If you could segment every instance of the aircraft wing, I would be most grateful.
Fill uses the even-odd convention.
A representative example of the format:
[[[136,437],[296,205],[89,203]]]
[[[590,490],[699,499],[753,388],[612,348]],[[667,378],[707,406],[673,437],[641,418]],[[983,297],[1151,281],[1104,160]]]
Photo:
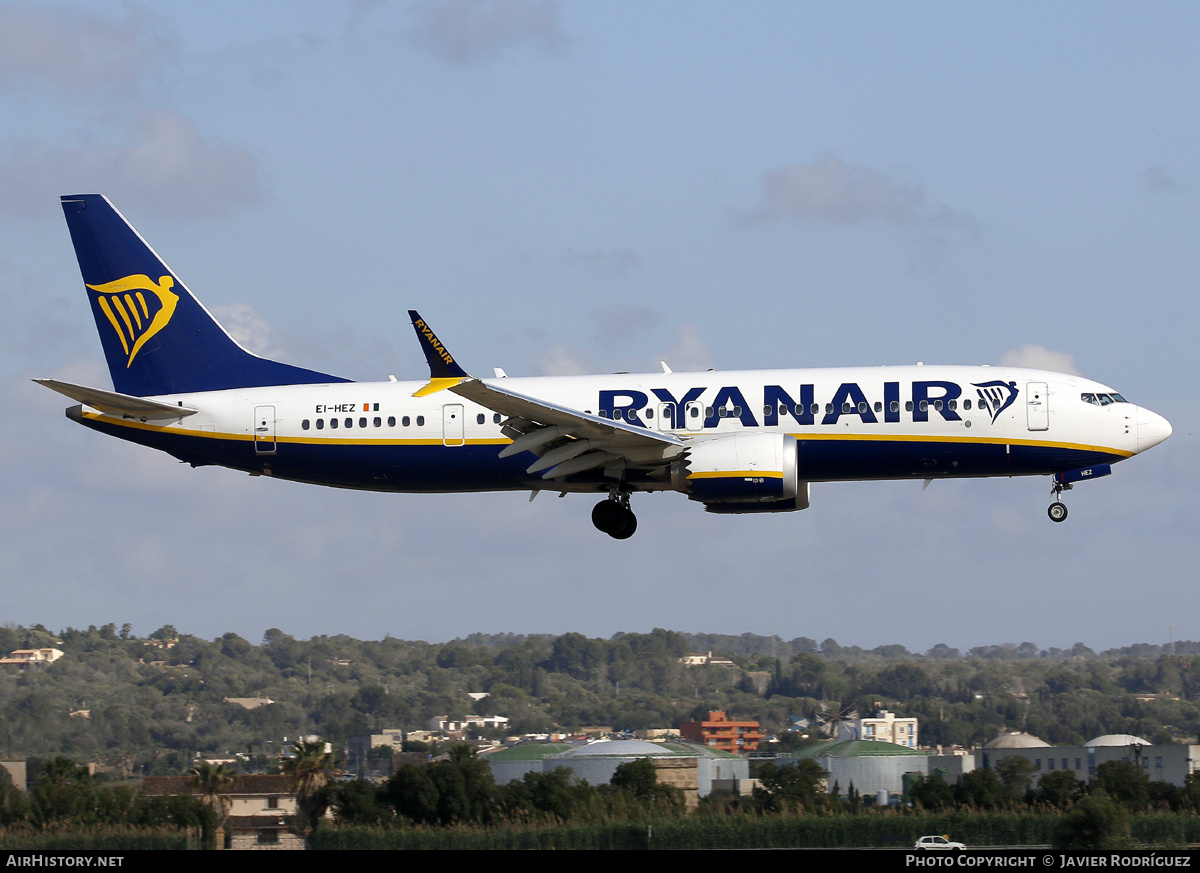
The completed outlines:
[[[142,420],[173,420],[196,414],[196,409],[161,402],[99,389],[82,386],[51,379],[33,379],[39,384],[104,413]]]
[[[598,467],[632,465],[661,466],[684,451],[684,442],[672,434],[658,432],[617,420],[605,418],[521,394],[471,376],[457,364],[418,313],[410,310],[409,314],[430,366],[430,382],[413,395],[421,397],[444,389],[507,417],[505,432],[514,442],[502,450],[499,456],[506,457],[524,451],[534,452],[539,458],[526,471],[532,473],[544,470],[543,479],[559,478]]]
[[[530,423],[545,426],[560,426],[577,438],[604,440],[606,447],[682,446],[683,442],[671,434],[657,432],[621,421],[604,418],[529,397],[474,378],[467,378],[448,389],[453,393],[514,419],[522,419]]]

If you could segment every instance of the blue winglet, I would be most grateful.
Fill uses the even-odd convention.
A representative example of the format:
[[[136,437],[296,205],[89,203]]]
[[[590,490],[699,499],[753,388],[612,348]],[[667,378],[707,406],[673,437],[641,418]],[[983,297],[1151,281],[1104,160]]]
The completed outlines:
[[[469,374],[460,367],[431,329],[415,310],[409,310],[409,315],[425,354],[430,370],[430,380],[454,379],[459,380],[468,378]]]

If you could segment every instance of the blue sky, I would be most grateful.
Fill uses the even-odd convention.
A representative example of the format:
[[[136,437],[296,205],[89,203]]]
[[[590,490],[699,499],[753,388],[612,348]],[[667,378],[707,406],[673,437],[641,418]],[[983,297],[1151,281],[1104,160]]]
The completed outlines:
[[[0,350],[3,597],[0,620],[56,628],[128,621],[143,635],[166,623],[206,637],[234,630],[256,641],[269,626],[294,634],[446,639],[476,631],[609,634],[653,629],[835,638],[844,645],[969,646],[1009,642],[1100,647],[1200,637],[1194,588],[1200,506],[1196,497],[1200,178],[1200,8],[1192,4],[583,3],[540,0],[295,4],[0,3]],[[338,492],[187,466],[70,424],[60,398],[29,382],[36,376],[109,386],[57,195],[106,193],[212,310],[254,351],[357,379],[420,378],[425,370],[404,311],[418,308],[470,370],[526,375],[701,367],[740,368],[926,363],[1022,363],[1080,371],[1167,417],[1176,429],[1170,441],[1070,494],[1067,524],[1047,521],[1048,480],[814,485],[811,510],[771,517],[712,517],[676,494],[640,498],[638,536],[618,543],[591,529],[589,498],[502,494],[419,497]]]

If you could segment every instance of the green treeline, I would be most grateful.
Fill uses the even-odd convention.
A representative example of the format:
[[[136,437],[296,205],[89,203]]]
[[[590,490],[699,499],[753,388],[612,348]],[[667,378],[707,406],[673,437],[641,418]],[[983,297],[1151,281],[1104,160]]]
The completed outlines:
[[[149,636],[179,642],[167,649],[111,625],[52,633],[42,626],[0,628],[0,651],[54,646],[67,654],[49,667],[0,671],[0,754],[9,760],[59,755],[121,767],[127,775],[181,774],[195,754],[239,754],[260,766],[279,753],[280,738],[313,733],[340,745],[347,737],[382,728],[422,729],[433,715],[500,714],[510,718],[508,734],[604,725],[621,730],[676,726],[714,709],[761,722],[766,733],[786,732],[790,716],[811,717],[820,711],[854,708],[865,714],[882,707],[919,719],[922,745],[980,745],[1004,730],[1026,730],[1051,743],[1078,744],[1103,733],[1132,733],[1160,743],[1200,735],[1200,644],[1176,643],[1174,655],[1149,644],[1096,654],[1084,646],[1041,651],[1031,643],[980,647],[964,654],[942,645],[918,655],[896,645],[867,650],[803,638],[788,641],[758,636],[687,635],[663,629],[596,640],[573,632],[559,636],[479,635],[442,644],[388,638],[370,642],[337,635],[298,640],[275,628],[255,644],[230,632],[212,641],[162,628]],[[727,656],[735,667],[684,666],[678,658],[696,650]],[[270,698],[272,704],[246,710],[226,698]],[[489,696],[474,704],[467,692],[487,692]]]
[[[975,770],[951,788],[938,776],[922,780],[913,790],[910,807],[873,808],[851,790],[844,796],[825,792],[825,774],[811,758],[789,765],[766,762],[758,768],[759,785],[750,797],[713,794],[689,812],[678,789],[656,784],[654,766],[648,758],[620,765],[610,785],[590,786],[565,769],[528,773],[522,780],[496,786],[488,767],[465,744],[451,748],[450,758],[429,765],[405,766],[380,786],[362,780],[329,785],[324,797],[337,821],[321,823],[310,836],[310,846],[321,848],[644,848],[854,847],[911,845],[921,834],[944,833],[972,846],[1053,845],[1060,848],[1118,848],[1144,845],[1180,846],[1200,840],[1200,773],[1189,777],[1185,788],[1150,782],[1143,770],[1128,762],[1105,762],[1091,784],[1055,779],[1050,786],[1031,789],[1032,770],[1023,759],[1008,759],[1000,770]]]

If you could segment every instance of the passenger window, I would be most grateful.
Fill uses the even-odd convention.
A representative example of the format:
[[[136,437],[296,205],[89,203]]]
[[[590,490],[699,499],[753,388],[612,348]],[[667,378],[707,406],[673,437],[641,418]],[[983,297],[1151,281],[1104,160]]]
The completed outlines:
[[[972,400],[968,399],[964,401],[964,409],[968,411],[972,409]]]
[[[826,414],[832,414],[833,410],[833,406],[832,403],[826,403],[825,410]]]
[[[814,402],[810,407],[810,413],[815,416],[819,413],[820,409],[819,404]]]
[[[936,411],[941,411],[943,407],[943,401],[939,399],[934,401],[934,407]]]
[[[330,428],[335,430],[338,426],[338,419],[334,418],[330,418]]]
[[[358,426],[361,428],[367,428],[367,417],[360,417]]]
[[[654,410],[648,407],[645,411],[645,415],[648,420],[653,419],[654,415]]]
[[[401,422],[402,420],[402,426],[406,428],[410,426],[411,420],[409,416],[403,416]]]
[[[957,410],[957,400],[951,400],[947,401],[947,407],[951,410]]]
[[[733,415],[736,417],[740,417],[742,414],[742,408],[739,406],[735,406],[733,410]]]
[[[848,402],[843,402],[841,410],[843,414],[849,413],[851,410],[851,404],[847,401]]]
[[[416,423],[418,427],[424,426],[425,422],[424,416],[418,415],[416,418]]]
[[[302,429],[306,431],[310,429],[310,422],[307,418],[302,421]]]
[[[324,419],[316,419],[316,429],[321,431],[324,427]]]
[[[866,413],[868,410],[868,403],[865,401],[861,401],[858,405],[858,413]]]
[[[899,401],[895,400],[891,400],[889,406],[890,412],[895,413],[899,413]]]
[[[699,415],[699,407],[693,406],[690,409],[690,416],[693,418],[697,418]]]
[[[345,428],[353,428],[353,419],[348,417],[345,420]]]
[[[498,424],[501,422],[501,415],[498,413],[493,413],[493,423]]]
[[[914,407],[912,401],[905,401],[905,411],[912,412]]]
[[[882,412],[882,403],[877,401],[874,405],[874,412],[878,413]]]
[[[378,428],[382,426],[382,422],[380,417],[375,417],[373,420],[374,427]]]
[[[928,401],[922,400],[919,404],[920,411],[924,412],[928,410]]]
[[[396,420],[394,416],[389,416],[387,422],[389,427],[396,427]]]
[[[712,407],[705,407],[705,417],[710,418],[714,416],[714,411]]]
[[[481,413],[478,414],[476,419],[478,425],[483,425],[485,422],[485,415]]]
[[[719,410],[719,417],[727,417],[729,413],[728,409],[725,407],[721,407]]]

